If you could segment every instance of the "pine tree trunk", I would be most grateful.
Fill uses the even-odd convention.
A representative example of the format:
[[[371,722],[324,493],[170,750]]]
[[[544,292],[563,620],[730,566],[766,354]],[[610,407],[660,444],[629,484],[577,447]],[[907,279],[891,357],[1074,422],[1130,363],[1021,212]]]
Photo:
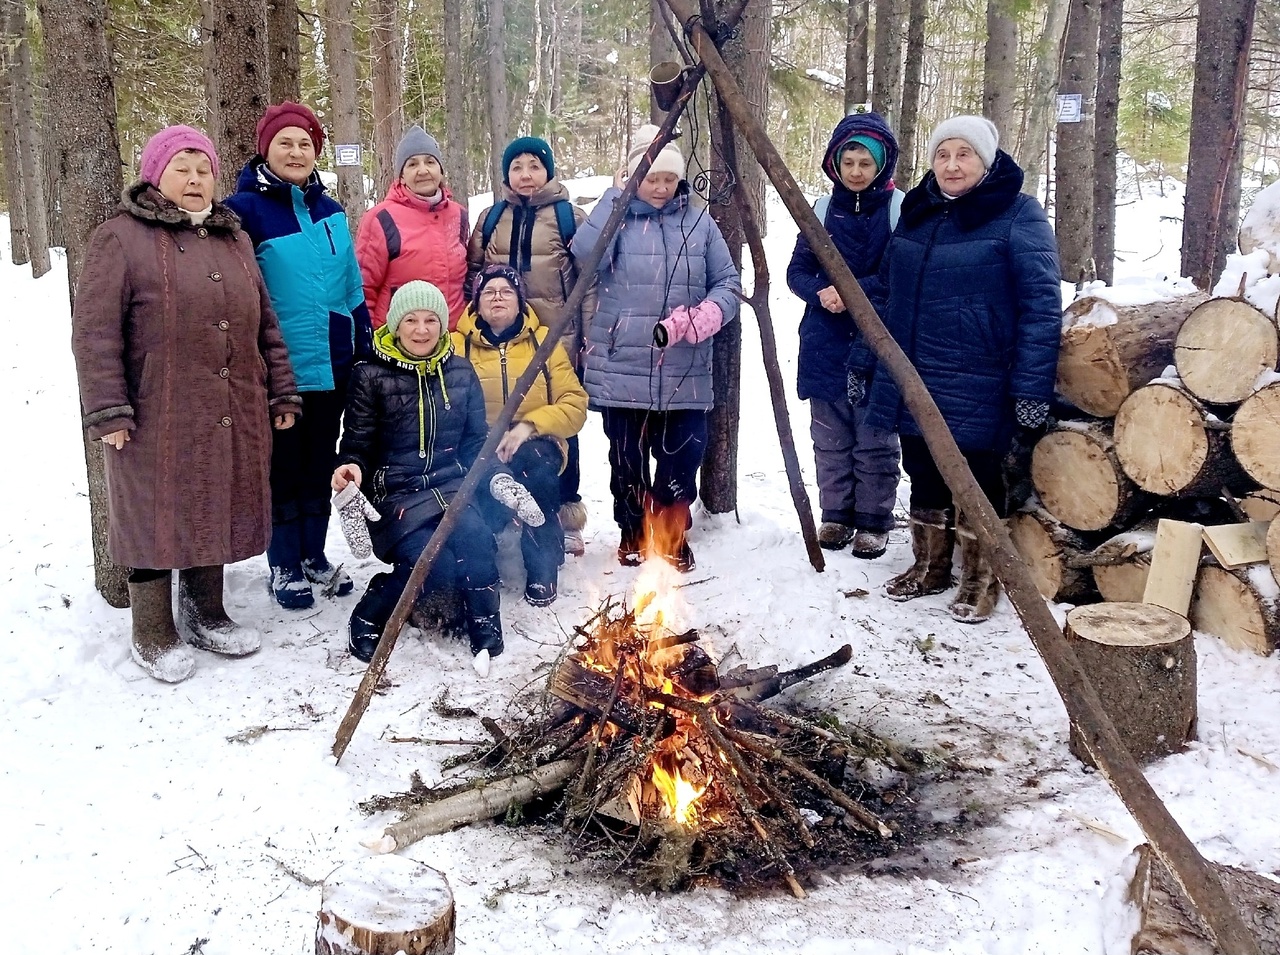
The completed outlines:
[[[1209,289],[1221,274],[1226,256],[1234,249],[1239,216],[1245,92],[1256,0],[1201,0],[1199,11],[1190,135],[1193,145],[1188,160],[1181,269],[1199,287]]]
[[[1025,170],[1023,192],[1032,195],[1039,195],[1041,172],[1046,166],[1048,161],[1046,147],[1051,119],[1054,115],[1060,64],[1060,57],[1070,0],[1048,0],[1044,30],[1036,44],[1034,74],[1022,154],[1016,157]]]
[[[353,0],[326,0],[325,47],[330,81],[332,134],[335,151],[338,144],[361,144],[357,96],[358,92]],[[349,228],[354,236],[367,205],[363,166],[334,166],[338,178],[336,197],[346,212]]]
[[[872,80],[872,108],[883,116],[890,126],[896,128],[901,107],[902,93],[902,36],[904,21],[903,0],[875,0],[874,74]]]
[[[1109,285],[1113,282],[1114,271],[1118,119],[1122,50],[1123,0],[1101,0],[1094,157],[1095,170],[1094,193],[1094,251],[1098,278]]]
[[[61,212],[66,243],[68,281],[72,303],[90,232],[115,212],[123,186],[120,153],[116,127],[116,106],[106,34],[107,0],[39,0],[46,73],[49,83],[48,120],[54,131],[57,150],[50,158],[60,181]],[[85,437],[85,443],[96,587],[110,606],[128,606],[127,571],[112,562],[107,553],[107,504],[102,443]]]
[[[3,152],[5,198],[9,216],[12,263],[16,265],[26,265],[29,261],[25,199],[23,190],[16,122],[13,111],[11,82],[9,77],[8,60],[12,54],[7,52],[3,55],[4,67],[0,74],[0,124],[3,128],[0,138],[0,148]]]
[[[1013,0],[988,0],[986,11],[987,36],[984,57],[983,114],[997,126],[1001,144],[1011,151],[1015,131],[1015,99],[1017,91],[1018,37],[1015,5]]]
[[[909,9],[906,54],[905,58],[901,117],[898,128],[899,136],[900,157],[895,178],[903,187],[909,187],[918,181],[916,155],[916,147],[919,124],[919,105],[921,94],[925,41],[925,27],[928,5],[927,0],[910,0]]]
[[[471,178],[467,145],[468,141],[465,106],[466,86],[464,67],[462,23],[462,0],[444,0],[444,61],[445,129],[447,141],[445,145],[446,175],[451,191],[455,196],[465,200],[471,195]]]
[[[43,166],[41,159],[42,136],[35,110],[31,57],[25,3],[21,0],[4,0],[5,37],[11,46],[12,63],[9,70],[11,103],[15,120],[27,232],[27,248],[33,276],[38,278],[50,270],[50,263]]]
[[[267,0],[267,40],[269,55],[269,99],[272,104],[286,101],[297,101],[301,100],[299,16],[296,0]]]
[[[212,42],[213,68],[217,78],[216,98],[210,99],[211,133],[221,161],[220,194],[227,195],[234,191],[239,170],[257,153],[256,124],[268,105],[269,88],[266,7],[260,0],[212,0]]]
[[[374,173],[374,186],[384,198],[393,180],[398,177],[400,170],[394,168],[394,152],[405,129],[402,84],[399,0],[368,0],[369,30],[373,118],[373,143],[376,166]]]
[[[1055,166],[1057,194],[1057,211],[1055,223],[1063,280],[1076,283],[1093,271],[1093,150],[1100,0],[1071,0],[1062,64],[1062,76],[1059,88],[1060,94],[1081,94],[1081,122],[1058,124],[1057,152]]]
[[[847,115],[858,105],[868,102],[868,31],[869,9],[868,0],[849,0],[846,25],[844,110]]]
[[[508,142],[509,110],[504,43],[505,29],[505,17],[504,0],[487,0],[488,23],[487,28],[488,45],[487,50],[489,108],[490,164],[491,186],[495,200],[501,197],[505,171],[501,167],[502,154]]]

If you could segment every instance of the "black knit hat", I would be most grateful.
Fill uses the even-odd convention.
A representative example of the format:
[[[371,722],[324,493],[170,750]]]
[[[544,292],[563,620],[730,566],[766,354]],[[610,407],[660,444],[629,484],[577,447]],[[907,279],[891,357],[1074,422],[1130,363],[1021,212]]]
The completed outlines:
[[[505,279],[516,292],[520,315],[526,311],[526,299],[522,281],[518,272],[509,265],[494,264],[485,267],[477,276],[473,284],[471,300],[471,306],[474,313],[479,316],[479,305],[481,293],[486,285],[491,281],[498,278]]]

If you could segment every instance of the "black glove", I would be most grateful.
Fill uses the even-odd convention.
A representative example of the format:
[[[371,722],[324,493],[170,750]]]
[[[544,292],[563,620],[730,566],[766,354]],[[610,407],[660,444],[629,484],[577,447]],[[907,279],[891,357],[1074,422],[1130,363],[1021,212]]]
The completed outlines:
[[[850,401],[854,406],[864,405],[868,400],[868,383],[865,375],[850,370],[847,375],[847,394]]]
[[[1014,403],[1014,412],[1016,425],[1012,442],[1003,462],[1006,490],[1007,510],[1011,513],[1022,507],[1036,494],[1031,474],[1031,464],[1034,447],[1047,431],[1049,403],[1017,398]]]

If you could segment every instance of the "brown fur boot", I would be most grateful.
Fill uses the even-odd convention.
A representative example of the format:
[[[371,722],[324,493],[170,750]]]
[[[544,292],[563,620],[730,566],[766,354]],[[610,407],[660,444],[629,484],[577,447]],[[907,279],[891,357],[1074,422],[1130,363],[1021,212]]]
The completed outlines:
[[[582,556],[585,552],[585,544],[582,533],[587,523],[587,509],[582,501],[561,503],[559,510],[559,517],[564,534],[564,545],[566,554],[574,556]]]
[[[162,577],[140,583],[128,583],[132,618],[131,653],[133,660],[154,678],[167,683],[178,683],[191,676],[195,667],[195,654],[180,639],[174,624],[171,591],[171,575],[167,573]]]
[[[885,586],[886,595],[894,601],[905,601],[945,591],[951,584],[952,552],[955,541],[955,532],[950,526],[949,516],[945,510],[921,510],[912,512],[910,518],[914,563],[908,570],[890,579]]]
[[[959,622],[974,623],[985,621],[991,617],[999,601],[1000,585],[975,533],[969,528],[962,514],[956,531],[961,551],[961,579],[957,595],[949,609],[953,618]]]

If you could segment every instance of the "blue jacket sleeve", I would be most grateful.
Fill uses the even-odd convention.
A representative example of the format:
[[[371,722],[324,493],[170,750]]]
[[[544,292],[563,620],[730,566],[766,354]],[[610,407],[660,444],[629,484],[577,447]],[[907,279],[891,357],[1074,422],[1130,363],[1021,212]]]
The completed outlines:
[[[892,238],[882,257],[877,274],[859,280],[860,285],[877,314],[886,324],[889,289],[890,263],[894,243]],[[866,342],[865,337],[859,334],[851,346],[847,359],[848,370],[869,380],[875,369],[877,358]]]
[[[731,256],[727,245],[718,227],[709,216],[705,220],[709,231],[706,253],[706,270],[708,293],[704,300],[712,301],[720,307],[725,325],[732,320],[737,314],[740,300],[738,296],[742,289],[740,276]]]
[[[793,293],[808,305],[821,308],[818,292],[832,284],[818,261],[806,237],[802,233],[797,236],[796,244],[786,274],[788,286]]]
[[[338,458],[338,465],[352,463],[360,467],[366,478],[372,473],[377,440],[376,429],[376,403],[369,366],[359,362],[354,368],[348,385],[346,406]]]
[[[1010,261],[1018,307],[1018,321],[1014,363],[1010,383],[1011,398],[1048,402],[1053,397],[1062,326],[1062,297],[1060,281],[1060,266],[1054,234],[1039,203],[1028,197],[1012,223],[1009,239]]]
[[[613,210],[615,201],[622,193],[616,186],[610,186],[599,199],[587,219],[577,226],[571,245],[571,251],[576,259],[581,260],[588,256],[598,240]],[[605,271],[610,268],[612,256],[621,231],[619,228],[611,239],[597,267],[597,271]]]

